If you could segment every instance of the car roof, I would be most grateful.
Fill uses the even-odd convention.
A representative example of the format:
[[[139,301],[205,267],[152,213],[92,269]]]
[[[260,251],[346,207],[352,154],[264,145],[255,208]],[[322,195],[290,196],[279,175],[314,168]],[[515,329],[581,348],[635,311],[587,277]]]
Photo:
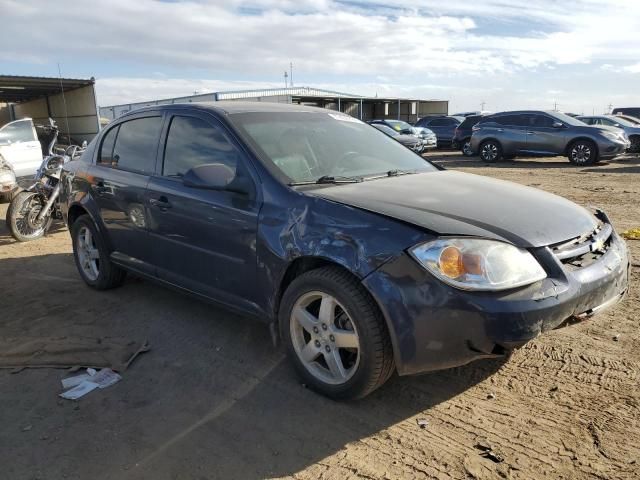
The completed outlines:
[[[212,102],[182,103],[155,105],[133,110],[123,115],[124,116],[140,113],[147,111],[187,109],[206,111],[211,111],[220,114],[253,113],[305,112],[310,113],[341,113],[326,109],[304,105],[263,102],[237,101],[216,101]]]

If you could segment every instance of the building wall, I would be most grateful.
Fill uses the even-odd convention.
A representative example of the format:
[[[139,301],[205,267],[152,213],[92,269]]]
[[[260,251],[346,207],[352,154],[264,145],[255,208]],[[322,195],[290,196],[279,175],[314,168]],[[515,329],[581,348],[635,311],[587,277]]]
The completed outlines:
[[[63,100],[63,94],[59,94],[13,105],[16,119],[28,117],[32,118],[35,124],[48,124],[49,116],[55,120],[62,134],[69,133],[72,139],[78,143],[91,140],[99,131],[99,127],[93,85],[83,87],[65,92]]]
[[[11,108],[9,104],[5,103],[0,103],[0,127],[1,127],[12,120],[11,115]]]

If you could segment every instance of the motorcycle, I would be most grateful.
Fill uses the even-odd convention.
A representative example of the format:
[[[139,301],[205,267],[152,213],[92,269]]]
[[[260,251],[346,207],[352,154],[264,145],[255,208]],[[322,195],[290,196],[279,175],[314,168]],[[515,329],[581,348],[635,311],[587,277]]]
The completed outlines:
[[[49,125],[35,127],[44,129],[51,137],[47,153],[34,177],[34,183],[26,189],[17,193],[11,202],[7,211],[6,222],[13,237],[17,240],[23,242],[34,240],[44,236],[50,227],[54,219],[63,219],[57,202],[61,188],[60,180],[63,166],[66,162],[79,156],[86,147],[86,143],[81,147],[74,145],[68,147],[62,154],[54,153],[54,147],[57,140],[59,129],[53,120],[49,118]]]

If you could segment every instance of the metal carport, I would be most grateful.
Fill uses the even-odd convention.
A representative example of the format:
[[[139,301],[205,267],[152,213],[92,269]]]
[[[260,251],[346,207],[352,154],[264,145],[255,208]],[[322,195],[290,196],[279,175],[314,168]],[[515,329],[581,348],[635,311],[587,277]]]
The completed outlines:
[[[0,126],[10,121],[27,117],[32,118],[36,124],[47,123],[49,116],[57,122],[61,134],[68,134],[74,142],[90,141],[98,132],[100,128],[95,92],[95,78],[85,79],[78,79],[5,75],[0,75]]]

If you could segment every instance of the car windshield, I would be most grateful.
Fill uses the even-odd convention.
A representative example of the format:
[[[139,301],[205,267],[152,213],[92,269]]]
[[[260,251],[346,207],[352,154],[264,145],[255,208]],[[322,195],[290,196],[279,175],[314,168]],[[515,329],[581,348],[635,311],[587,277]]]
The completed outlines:
[[[393,137],[400,135],[400,133],[392,128],[386,125],[382,124],[372,124],[372,126],[386,134]]]
[[[341,113],[289,112],[253,112],[232,114],[230,120],[247,142],[251,144],[270,170],[278,172],[289,183],[300,183],[317,181],[322,178],[366,178],[397,171],[408,172],[437,171],[436,167],[385,134],[353,117]]]
[[[547,112],[548,114],[557,119],[569,125],[576,126],[584,126],[585,122],[560,112]]]
[[[411,131],[412,127],[411,125],[403,121],[397,120],[386,120],[387,124],[389,124],[391,127],[397,131],[403,131],[407,130]]]
[[[631,127],[635,127],[636,125],[632,122],[628,120],[627,119],[612,115],[607,117],[611,120],[624,126]]]

